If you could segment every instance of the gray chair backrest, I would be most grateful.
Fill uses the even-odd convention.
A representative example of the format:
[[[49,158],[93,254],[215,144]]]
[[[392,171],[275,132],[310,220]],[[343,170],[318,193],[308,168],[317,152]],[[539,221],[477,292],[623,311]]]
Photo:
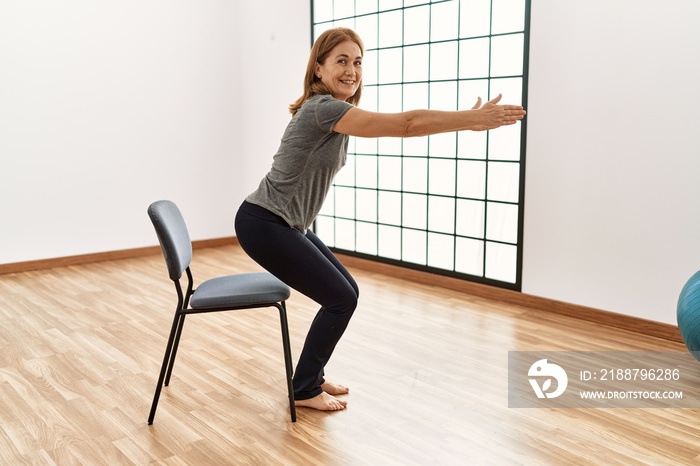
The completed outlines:
[[[186,268],[190,265],[192,257],[192,245],[185,221],[179,209],[172,201],[166,200],[161,200],[151,204],[148,209],[148,214],[155,228],[165,259],[171,280],[179,280]]]

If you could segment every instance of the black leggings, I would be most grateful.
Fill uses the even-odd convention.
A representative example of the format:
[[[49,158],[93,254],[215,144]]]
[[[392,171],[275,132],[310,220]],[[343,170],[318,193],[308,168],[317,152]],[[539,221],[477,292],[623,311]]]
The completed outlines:
[[[294,374],[293,381],[295,399],[302,400],[317,396],[322,392],[321,385],[324,381],[324,369],[337,343],[343,334],[356,307],[359,291],[356,282],[345,268],[319,238],[310,229],[304,234],[288,225],[282,218],[266,209],[244,201],[237,214],[235,222],[236,235],[243,250],[260,265],[288,285],[321,305],[311,325]]]

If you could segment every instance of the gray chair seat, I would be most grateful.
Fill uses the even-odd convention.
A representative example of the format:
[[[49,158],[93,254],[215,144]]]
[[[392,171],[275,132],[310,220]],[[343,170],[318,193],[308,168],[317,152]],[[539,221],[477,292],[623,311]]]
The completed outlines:
[[[246,273],[219,277],[207,280],[198,286],[191,297],[190,305],[194,309],[234,308],[240,306],[245,306],[267,302],[272,303],[286,301],[290,295],[290,288],[278,279],[268,273]]]

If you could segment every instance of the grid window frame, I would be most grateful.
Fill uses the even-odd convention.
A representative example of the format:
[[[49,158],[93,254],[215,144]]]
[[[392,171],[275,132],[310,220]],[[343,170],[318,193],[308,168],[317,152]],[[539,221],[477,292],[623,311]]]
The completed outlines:
[[[410,139],[386,138],[369,139],[351,138],[348,162],[334,182],[326,202],[313,229],[336,252],[518,291],[522,288],[522,259],[526,126],[525,119],[516,125],[485,132],[464,131]],[[356,30],[365,43],[362,108],[373,111],[397,112],[415,109],[469,110],[479,95],[485,101],[503,92],[505,102],[527,105],[530,0],[311,0],[312,43],[325,29],[342,26]],[[376,238],[367,239],[367,234],[376,234]]]

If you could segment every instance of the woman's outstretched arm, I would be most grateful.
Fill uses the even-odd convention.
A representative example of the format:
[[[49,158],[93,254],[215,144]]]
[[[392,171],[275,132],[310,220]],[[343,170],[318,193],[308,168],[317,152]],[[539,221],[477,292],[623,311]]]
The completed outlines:
[[[499,95],[482,106],[480,97],[472,110],[459,111],[415,110],[393,114],[372,112],[354,108],[348,111],[336,124],[334,128],[335,132],[361,137],[407,137],[422,136],[440,133],[465,130],[483,131],[497,128],[501,126],[514,124],[523,118],[526,112],[521,106],[511,105],[497,105],[503,96]]]

